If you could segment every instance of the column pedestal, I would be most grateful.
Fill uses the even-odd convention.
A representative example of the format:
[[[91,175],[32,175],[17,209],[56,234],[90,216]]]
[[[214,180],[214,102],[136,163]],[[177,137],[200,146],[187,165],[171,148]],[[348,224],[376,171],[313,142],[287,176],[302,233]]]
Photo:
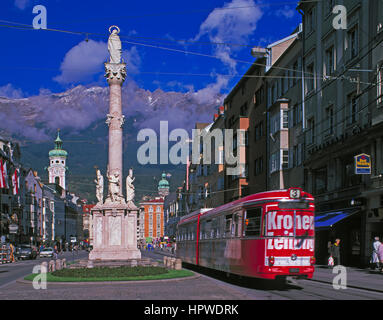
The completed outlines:
[[[120,260],[141,259],[141,253],[137,248],[137,218],[138,208],[133,204],[113,204],[96,205],[91,211],[93,218],[93,249],[90,253],[89,260]]]

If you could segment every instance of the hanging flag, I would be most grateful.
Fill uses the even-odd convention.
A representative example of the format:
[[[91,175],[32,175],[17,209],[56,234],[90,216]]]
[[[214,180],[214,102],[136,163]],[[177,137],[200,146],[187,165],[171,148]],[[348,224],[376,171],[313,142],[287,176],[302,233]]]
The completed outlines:
[[[12,176],[13,193],[14,195],[19,194],[19,174],[18,169],[15,169],[15,171],[13,175]]]
[[[6,161],[4,161],[3,166],[3,179],[4,177],[5,187],[3,187],[7,189],[9,188],[8,179],[8,173],[6,163]]]
[[[1,158],[0,161],[0,188],[5,188],[5,184],[4,171],[3,162]]]

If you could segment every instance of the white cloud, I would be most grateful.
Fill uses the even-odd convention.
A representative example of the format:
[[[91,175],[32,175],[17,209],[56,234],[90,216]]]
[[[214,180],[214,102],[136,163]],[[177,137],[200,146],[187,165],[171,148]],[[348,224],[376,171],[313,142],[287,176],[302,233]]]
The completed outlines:
[[[23,98],[24,96],[24,95],[21,89],[17,89],[13,87],[13,85],[9,83],[7,85],[0,87],[0,96],[7,97],[7,98],[16,99]]]
[[[278,17],[283,17],[287,19],[294,17],[297,12],[297,11],[286,5],[283,8],[276,10],[275,15]]]
[[[193,40],[197,41],[206,35],[211,42],[222,43],[248,44],[249,37],[255,32],[257,23],[262,16],[262,12],[259,7],[255,4],[254,0],[234,0],[226,4],[221,8],[214,9],[200,26],[199,32]],[[244,48],[241,46],[229,46],[217,45],[213,52],[217,55],[224,64],[229,67],[231,72],[235,72],[236,66],[236,62],[232,57],[233,53]]]
[[[24,10],[29,4],[30,0],[15,0],[14,5],[18,8],[22,10]]]
[[[106,61],[108,55],[107,44],[103,42],[98,42],[91,40],[87,41],[83,41],[69,50],[66,54],[63,61],[60,66],[61,74],[55,77],[54,80],[62,84],[75,83],[90,80],[92,76],[104,70],[102,64],[102,63]]]
[[[193,93],[193,96],[196,101],[200,104],[207,104],[211,103],[212,99],[220,95],[221,90],[227,87],[230,78],[218,75],[215,82],[211,83],[204,88],[197,91]],[[218,102],[222,104],[223,101]]]
[[[60,66],[61,74],[53,79],[61,84],[74,84],[89,81],[96,75],[104,72],[104,68],[103,63],[107,61],[109,55],[107,47],[107,43],[101,41],[99,42],[93,40],[83,41],[69,50],[66,54]],[[129,50],[123,50],[122,57],[127,64],[128,72],[136,73],[141,62],[138,52],[136,47],[133,47]]]
[[[123,50],[122,57],[122,58],[126,64],[128,74],[129,73],[137,73],[141,64],[141,58],[139,54],[136,46],[134,46],[129,50]]]

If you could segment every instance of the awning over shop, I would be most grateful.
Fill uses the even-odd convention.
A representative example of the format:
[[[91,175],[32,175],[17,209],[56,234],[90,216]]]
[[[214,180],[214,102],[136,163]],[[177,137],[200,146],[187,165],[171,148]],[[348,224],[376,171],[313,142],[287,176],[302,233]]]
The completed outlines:
[[[317,213],[315,217],[315,229],[320,231],[321,230],[325,230],[330,228],[330,227],[346,218],[347,218],[361,211],[360,210],[359,208],[352,208],[350,209],[345,209],[334,211],[325,212],[321,213]]]

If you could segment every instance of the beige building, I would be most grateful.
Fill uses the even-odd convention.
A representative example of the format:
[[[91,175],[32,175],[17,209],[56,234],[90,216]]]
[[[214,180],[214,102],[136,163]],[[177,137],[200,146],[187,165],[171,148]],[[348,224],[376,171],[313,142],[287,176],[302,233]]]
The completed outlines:
[[[296,32],[286,38],[268,46],[270,55],[274,57],[274,50],[277,49],[278,59],[273,58],[274,63],[268,70],[266,74],[266,80],[268,91],[267,107],[268,125],[267,137],[268,141],[268,178],[267,189],[272,190],[285,189],[296,186],[302,186],[304,182],[303,177],[302,155],[304,143],[302,133],[303,124],[302,77],[302,53],[301,30],[299,27]],[[279,47],[284,48],[283,52]]]
[[[210,208],[219,206],[224,204],[224,196],[223,192],[224,188],[223,149],[223,139],[221,144],[213,135],[213,130],[221,132],[223,137],[224,115],[223,107],[218,107],[218,113],[214,115],[213,122],[209,124],[207,123],[196,123],[195,129],[201,130],[201,136],[199,148],[199,163],[192,162],[191,156],[187,167],[186,188],[186,196],[185,201],[186,211],[190,213],[201,208]]]

